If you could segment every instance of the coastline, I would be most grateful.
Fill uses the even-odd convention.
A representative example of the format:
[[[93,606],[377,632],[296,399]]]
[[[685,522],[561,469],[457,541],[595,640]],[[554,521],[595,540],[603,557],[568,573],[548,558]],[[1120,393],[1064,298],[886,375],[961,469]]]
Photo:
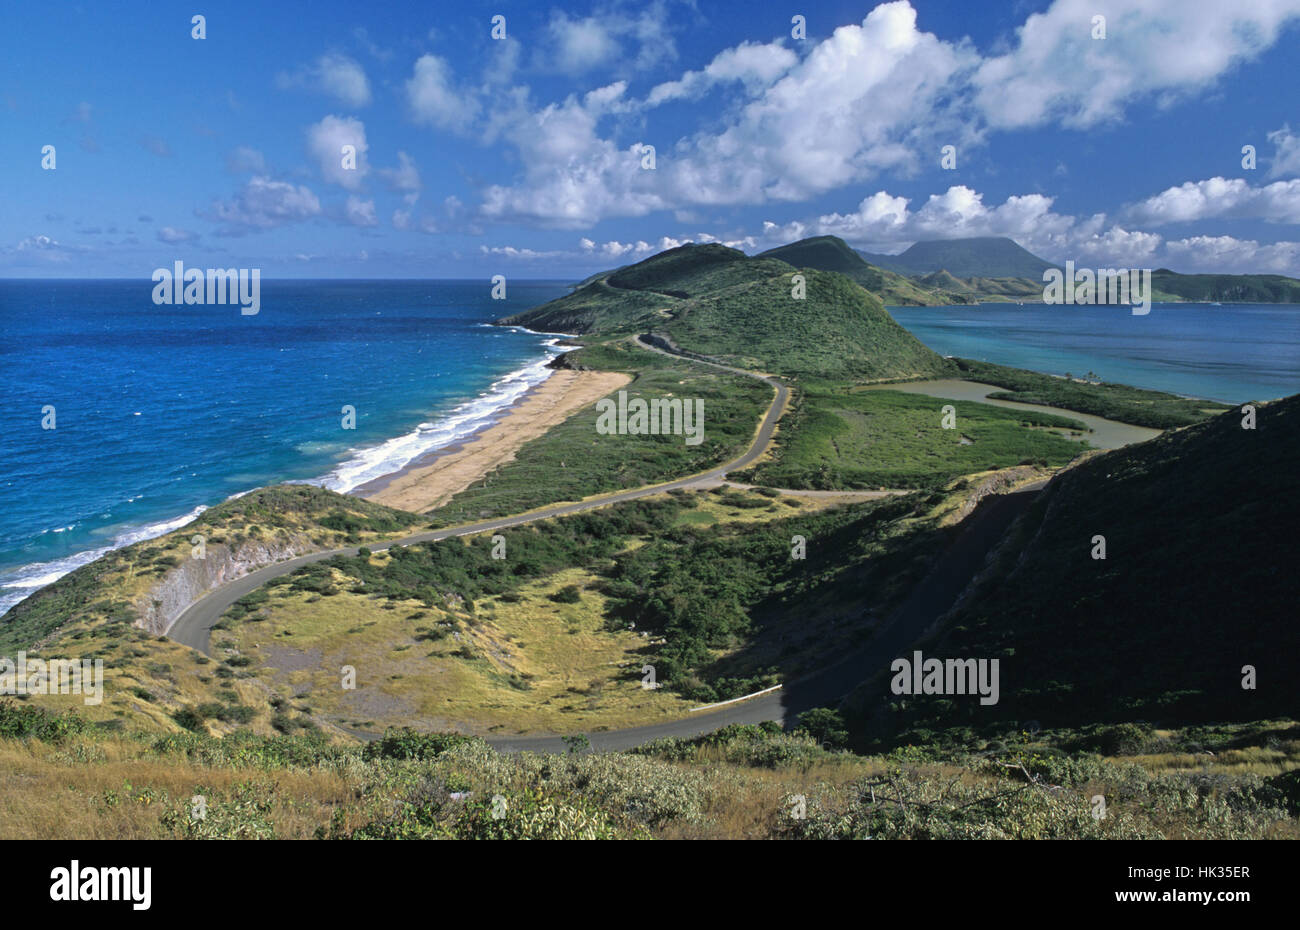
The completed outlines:
[[[423,512],[439,506],[493,470],[514,459],[516,453],[525,443],[542,435],[577,411],[633,380],[625,373],[598,371],[582,371],[560,368],[501,410],[497,418],[451,445],[431,451],[412,460],[398,470],[354,487],[349,493],[383,505],[415,512]]]
[[[550,367],[565,351],[558,345],[566,334],[536,332],[521,326],[508,328],[545,338],[542,357],[502,375],[476,397],[467,399],[437,420],[421,424],[411,432],[354,450],[327,472],[311,479],[289,479],[246,489],[209,504],[200,504],[187,512],[143,523],[123,525],[114,532],[107,545],[93,546],[52,560],[27,562],[5,570],[0,576],[0,623],[12,607],[73,571],[117,549],[159,537],[189,524],[210,507],[278,483],[309,483],[342,493],[375,499],[362,489],[370,488],[374,494],[407,476],[402,486],[417,501],[424,492],[409,489],[428,485],[432,462],[473,451],[466,459],[487,462],[483,474],[512,457],[518,446],[549,429],[559,419],[542,415],[540,429],[521,420],[517,412],[536,391],[567,370]],[[411,442],[440,442],[450,430],[450,442],[419,453],[393,470],[375,473],[393,453],[401,455]],[[490,446],[479,446],[476,442],[507,422],[524,436],[507,449],[500,434],[492,434]],[[550,401],[540,406],[535,402],[527,407],[525,419],[550,410],[567,392],[552,390],[537,395]],[[466,487],[480,476],[464,477],[467,466],[458,458],[457,472]],[[435,478],[429,487],[440,487],[447,482]],[[489,448],[496,454],[484,457],[483,452]],[[569,412],[583,405],[571,405]]]

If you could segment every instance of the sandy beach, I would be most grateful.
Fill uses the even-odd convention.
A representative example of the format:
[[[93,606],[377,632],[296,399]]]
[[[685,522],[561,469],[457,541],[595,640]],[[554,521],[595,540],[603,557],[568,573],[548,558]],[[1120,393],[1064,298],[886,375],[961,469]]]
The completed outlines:
[[[351,493],[388,506],[419,513],[439,506],[489,472],[512,459],[521,445],[541,435],[576,411],[627,384],[632,378],[622,373],[560,369],[521,398],[495,423],[461,443],[416,460],[400,471],[358,487]]]

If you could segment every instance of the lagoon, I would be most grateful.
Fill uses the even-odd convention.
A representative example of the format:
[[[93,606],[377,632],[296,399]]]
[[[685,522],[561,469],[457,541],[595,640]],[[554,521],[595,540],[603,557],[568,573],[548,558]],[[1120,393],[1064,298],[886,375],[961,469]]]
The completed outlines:
[[[1104,380],[1232,404],[1277,398],[1300,392],[1300,306],[1291,305],[1155,303],[1148,315],[1134,315],[1128,307],[989,304],[975,306],[889,307],[895,319],[936,352],[1060,375],[1094,372]]]

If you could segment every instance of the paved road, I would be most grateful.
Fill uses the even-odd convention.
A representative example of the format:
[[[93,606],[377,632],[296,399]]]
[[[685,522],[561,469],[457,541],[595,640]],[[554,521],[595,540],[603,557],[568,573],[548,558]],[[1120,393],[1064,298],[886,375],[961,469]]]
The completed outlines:
[[[407,545],[502,529],[636,499],[678,488],[687,488],[718,483],[728,472],[748,467],[765,451],[788,401],[789,388],[777,379],[712,362],[687,360],[762,380],[774,388],[775,395],[749,448],[737,459],[699,474],[668,482],[604,495],[579,502],[549,506],[523,514],[433,531],[417,533],[393,541],[369,544],[371,551],[382,551],[395,545]],[[358,546],[322,551],[271,564],[213,590],[192,604],[174,621],[167,634],[171,639],[206,653],[210,650],[210,629],[233,603],[271,580],[292,572],[303,566],[339,555],[357,555]],[[638,338],[638,344],[646,350],[672,355]]]
[[[766,694],[663,723],[587,734],[595,751],[619,751],[663,737],[691,738],[726,725],[792,720],[808,708],[833,704],[864,681],[886,669],[946,611],[982,566],[986,555],[1045,482],[1041,482],[1017,493],[993,496],[982,502],[925,578],[864,648],[818,673]],[[408,536],[393,542],[370,545],[373,550],[484,532],[578,512],[680,488],[717,483],[730,471],[748,466],[766,450],[788,399],[788,387],[776,379],[716,363],[702,362],[735,373],[760,378],[777,391],[749,449],[739,458],[706,472],[667,483],[620,492],[577,503],[550,506],[534,512]],[[174,640],[208,652],[211,627],[234,602],[269,581],[311,563],[340,554],[356,555],[357,547],[319,552],[267,566],[217,589],[192,605],[174,623],[168,635]],[[487,737],[487,743],[502,751],[564,752],[566,747],[560,735]],[[372,740],[379,734],[339,727],[359,739]],[[647,350],[670,354],[638,338],[638,343]]]

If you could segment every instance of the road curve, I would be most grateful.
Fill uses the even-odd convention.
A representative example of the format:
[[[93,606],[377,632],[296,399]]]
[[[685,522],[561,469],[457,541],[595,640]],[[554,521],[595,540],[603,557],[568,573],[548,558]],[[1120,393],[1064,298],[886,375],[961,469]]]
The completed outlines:
[[[774,388],[775,396],[762,421],[749,448],[739,457],[705,472],[667,482],[608,494],[578,502],[552,505],[522,514],[416,534],[385,542],[377,542],[366,546],[373,551],[382,551],[397,545],[408,545],[497,530],[550,518],[568,515],[665,492],[672,489],[693,487],[719,481],[729,472],[747,467],[763,454],[771,440],[789,397],[789,387],[775,378],[699,359],[675,356],[637,337],[637,344],[643,349],[759,379]],[[348,547],[321,551],[271,564],[214,589],[192,604],[176,619],[167,632],[168,638],[206,653],[209,651],[211,628],[234,602],[270,581],[307,565],[339,555],[356,555],[360,547]]]
[[[987,554],[1045,483],[1040,482],[1020,492],[989,497],[962,523],[962,530],[907,599],[882,626],[865,647],[817,673],[755,697],[712,710],[657,724],[587,734],[592,750],[602,752],[625,750],[652,740],[670,737],[689,738],[732,724],[790,721],[809,708],[832,704],[882,670],[925,632],[952,604],[981,567]],[[368,547],[373,551],[501,529],[684,488],[716,482],[730,472],[750,465],[767,449],[788,400],[789,387],[775,378],[699,359],[686,359],[762,380],[777,392],[747,451],[733,461],[689,477],[574,503],[549,506],[529,513],[420,533]],[[212,626],[234,602],[269,581],[307,565],[340,554],[356,555],[357,546],[318,552],[266,566],[213,591],[190,606],[171,626],[169,638],[207,653]],[[488,736],[486,742],[501,751],[566,752],[562,735],[540,735]],[[363,740],[374,740],[380,735],[335,724],[344,732]],[[637,337],[643,349],[673,355]]]

